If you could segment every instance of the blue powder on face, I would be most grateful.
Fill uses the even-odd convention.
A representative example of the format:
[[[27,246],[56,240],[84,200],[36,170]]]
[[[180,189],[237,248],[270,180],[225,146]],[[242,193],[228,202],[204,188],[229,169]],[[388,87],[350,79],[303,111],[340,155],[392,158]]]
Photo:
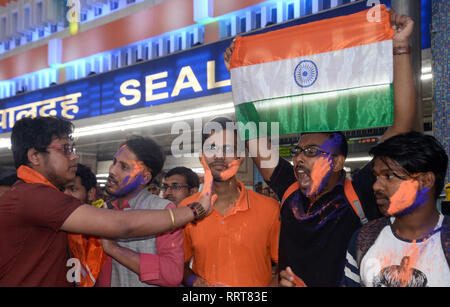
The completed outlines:
[[[422,188],[424,189],[419,189],[417,193],[416,198],[413,204],[407,208],[397,214],[394,215],[396,216],[402,216],[410,213],[420,206],[425,204],[431,198],[426,194],[429,192],[430,188]]]

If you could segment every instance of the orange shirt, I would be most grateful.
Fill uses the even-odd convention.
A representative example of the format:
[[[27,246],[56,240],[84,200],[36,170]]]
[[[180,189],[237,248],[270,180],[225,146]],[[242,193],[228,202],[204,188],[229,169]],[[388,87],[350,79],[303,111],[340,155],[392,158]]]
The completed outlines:
[[[237,181],[240,191],[240,195],[235,206],[224,216],[214,209],[209,216],[195,224],[189,223],[184,229],[184,240],[185,262],[189,262],[193,256],[193,264],[192,268],[195,273],[212,284],[221,283],[235,287],[268,286],[272,278],[272,270],[271,259],[278,263],[278,241],[280,225],[279,218],[279,203],[272,199],[245,188],[241,181]],[[185,199],[179,206],[183,206],[199,200],[200,192]]]

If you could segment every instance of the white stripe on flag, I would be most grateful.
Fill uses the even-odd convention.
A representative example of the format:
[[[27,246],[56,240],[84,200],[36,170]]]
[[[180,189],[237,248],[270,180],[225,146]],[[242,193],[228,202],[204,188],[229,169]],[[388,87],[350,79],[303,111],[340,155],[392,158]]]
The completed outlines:
[[[291,59],[287,59],[260,64],[240,67],[231,70],[234,104],[238,105],[242,103],[289,96],[324,92],[382,84],[390,84],[393,80],[393,67],[392,40],[385,41],[331,52]],[[312,61],[317,69],[317,79],[309,79],[307,71],[305,75],[305,80],[295,79],[295,71],[301,61]]]

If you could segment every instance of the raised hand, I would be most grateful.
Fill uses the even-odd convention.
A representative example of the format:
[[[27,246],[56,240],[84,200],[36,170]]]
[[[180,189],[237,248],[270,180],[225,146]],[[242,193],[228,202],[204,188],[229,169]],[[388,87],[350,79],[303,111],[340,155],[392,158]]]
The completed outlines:
[[[293,273],[292,269],[290,267],[286,267],[286,270],[282,270],[280,273],[280,286],[283,287],[307,287],[307,286],[303,281],[303,280]]]
[[[200,161],[203,167],[205,173],[204,178],[204,185],[200,195],[199,200],[198,202],[202,205],[208,215],[212,210],[213,206],[217,198],[216,194],[213,195],[213,177],[210,169],[208,165],[205,160],[203,154]]]
[[[396,13],[391,7],[386,10],[390,13],[392,27],[395,31],[393,39],[394,47],[407,47],[409,44],[409,39],[413,33],[414,27],[414,21],[408,16]]]
[[[230,69],[231,57],[234,50],[235,40],[234,38],[232,42],[230,45],[223,54],[225,65],[228,71],[229,73],[230,71]]]

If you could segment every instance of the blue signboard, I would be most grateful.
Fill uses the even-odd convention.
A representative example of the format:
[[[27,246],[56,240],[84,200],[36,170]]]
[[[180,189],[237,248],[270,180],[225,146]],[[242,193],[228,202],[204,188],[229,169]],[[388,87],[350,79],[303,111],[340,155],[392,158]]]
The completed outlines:
[[[70,82],[0,100],[0,134],[11,130],[15,122],[25,116],[58,116],[74,120],[110,114],[140,108],[145,108],[157,105],[232,91],[230,77],[225,67],[222,55],[231,42],[231,38],[211,44],[198,47],[157,59],[152,60]],[[329,10],[249,33],[249,35],[315,21],[354,13],[368,9],[367,3],[364,1],[335,9]],[[390,7],[390,0],[382,0],[380,2]],[[429,9],[427,1],[422,0],[422,5]],[[425,46],[429,40],[429,33],[424,44]]]
[[[147,107],[231,91],[230,77],[225,67],[222,54],[229,45],[232,40],[224,40],[219,42],[145,62],[97,75],[5,99],[0,101],[0,133],[11,131],[15,122],[21,118],[28,116],[59,116],[71,120],[75,120]]]

